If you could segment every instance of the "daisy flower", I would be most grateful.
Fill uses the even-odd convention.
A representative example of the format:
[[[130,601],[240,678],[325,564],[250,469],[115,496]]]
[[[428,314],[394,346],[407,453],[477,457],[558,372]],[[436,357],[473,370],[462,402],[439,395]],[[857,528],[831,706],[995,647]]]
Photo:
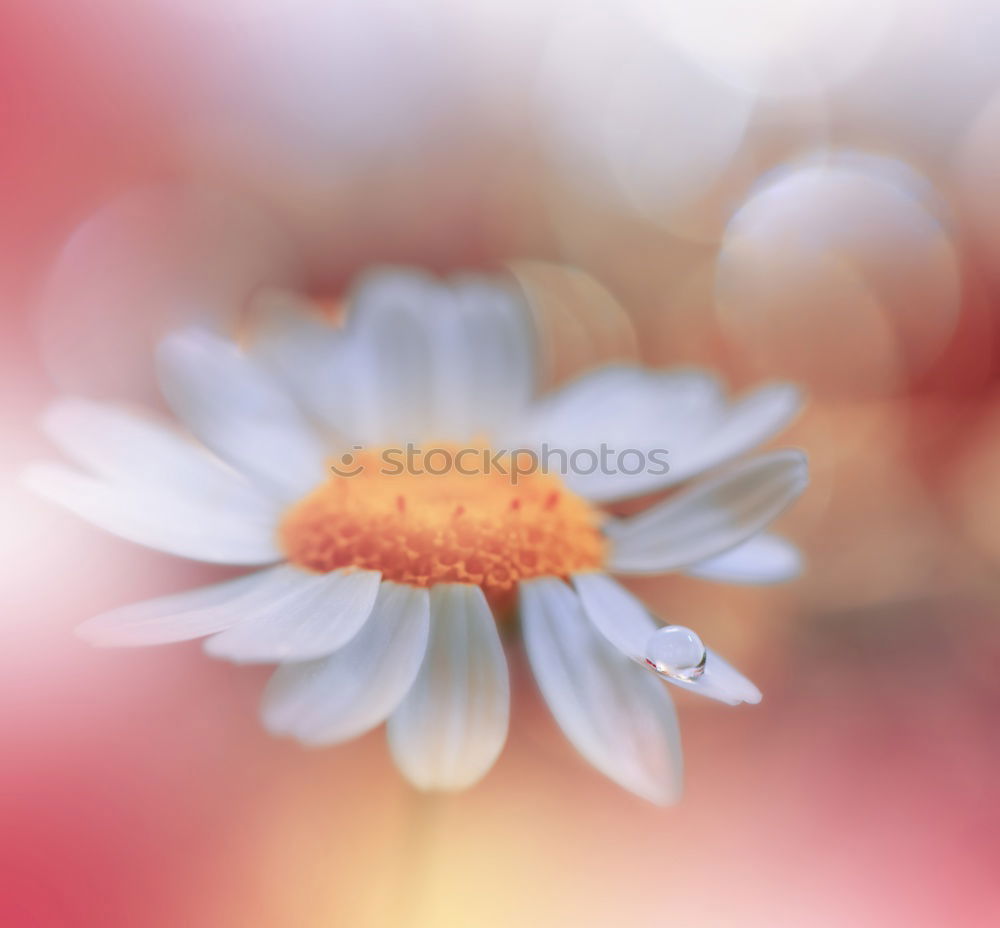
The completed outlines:
[[[278,664],[262,698],[262,721],[268,730],[314,746],[341,743],[386,722],[391,753],[403,774],[421,790],[468,788],[491,768],[507,738],[510,680],[501,635],[519,624],[529,663],[556,722],[586,760],[620,785],[658,804],[676,800],[681,786],[681,748],[668,683],[728,704],[760,701],[758,689],[686,627],[664,623],[612,577],[678,571],[720,581],[773,582],[793,576],[800,566],[794,546],[762,531],[803,489],[808,478],[804,456],[791,449],[742,458],[786,424],[798,408],[798,392],[788,385],[770,385],[730,401],[714,377],[696,370],[653,370],[621,364],[602,367],[541,398],[536,397],[537,355],[532,317],[518,292],[498,281],[463,276],[441,283],[408,271],[383,271],[365,278],[353,291],[342,326],[290,299],[268,307],[250,337],[239,342],[193,326],[164,338],[156,356],[163,395],[182,428],[111,405],[71,397],[54,402],[43,422],[48,435],[80,468],[39,463],[26,476],[33,489],[107,531],[174,555],[212,563],[260,568],[233,580],[116,609],[83,623],[79,634],[100,646],[152,645],[204,637],[207,654],[234,662]],[[602,505],[691,482],[630,517],[611,517]],[[550,465],[511,475],[525,448],[548,452]],[[600,450],[629,451],[630,466],[591,466]],[[425,449],[424,467],[399,466],[406,447]],[[670,466],[636,467],[632,461],[664,451]]]

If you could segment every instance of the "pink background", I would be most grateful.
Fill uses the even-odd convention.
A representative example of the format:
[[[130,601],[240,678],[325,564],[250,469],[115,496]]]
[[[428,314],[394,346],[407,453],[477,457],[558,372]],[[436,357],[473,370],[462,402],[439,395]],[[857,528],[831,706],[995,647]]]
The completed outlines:
[[[299,1],[265,21],[233,14],[241,5],[9,0],[0,11],[0,393],[5,423],[0,539],[5,593],[0,619],[0,923],[11,926],[616,925],[994,925],[1000,922],[1000,581],[1000,366],[997,361],[1000,164],[1000,66],[988,55],[1000,33],[987,3],[914,4],[880,36],[863,66],[817,95],[762,103],[727,167],[669,223],[567,180],[565,162],[552,161],[536,99],[544,43],[563,13],[487,4],[335,4],[312,30],[319,6]],[[763,704],[734,710],[679,694],[688,788],[680,806],[659,810],[613,787],[572,753],[542,705],[515,641],[511,648],[514,702],[510,743],[488,778],[467,794],[420,799],[393,769],[380,731],[340,748],[317,752],[268,738],[255,719],[263,672],[211,662],[193,645],[125,652],[92,650],[71,634],[76,623],[110,606],[214,580],[222,574],[117,541],[26,495],[15,476],[26,461],[52,454],[36,427],[44,403],[63,391],[153,401],[149,345],[175,317],[206,311],[237,319],[257,286],[289,283],[328,299],[371,262],[500,269],[512,262],[535,290],[554,363],[552,378],[615,356],[716,366],[737,386],[782,376],[804,381],[811,404],[785,440],[809,451],[814,484],[780,527],[807,552],[808,574],[784,588],[724,588],[676,577],[636,585],[662,613],[695,627],[762,687]],[[915,244],[905,210],[896,233],[882,231],[878,255],[846,244],[839,260],[877,283],[875,303],[825,302],[807,275],[793,297],[816,314],[792,317],[755,297],[754,279],[736,276],[721,311],[714,263],[730,244],[726,222],[770,170],[805,154],[849,149],[888,158],[926,181],[935,242]]]

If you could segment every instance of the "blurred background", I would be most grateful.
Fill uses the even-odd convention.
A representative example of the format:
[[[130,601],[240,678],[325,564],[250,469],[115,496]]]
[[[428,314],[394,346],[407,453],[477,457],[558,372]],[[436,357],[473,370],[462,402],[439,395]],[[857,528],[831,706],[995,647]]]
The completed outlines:
[[[0,922],[12,926],[228,926],[791,925],[1000,925],[1000,93],[1000,5],[994,0],[534,0],[91,0],[7,0],[0,8],[0,394],[4,416],[1,541],[5,605],[0,615]],[[680,806],[659,810],[619,790],[580,761],[552,723],[514,646],[512,737],[495,770],[470,793],[419,802],[391,765],[381,730],[336,750],[312,751],[267,738],[254,717],[265,673],[206,660],[196,645],[126,652],[92,650],[71,635],[76,623],[108,607],[214,580],[219,573],[121,543],[24,494],[15,477],[24,462],[50,453],[35,426],[42,407],[60,392],[155,403],[149,352],[159,334],[190,314],[216,314],[233,324],[281,288],[333,301],[357,272],[376,262],[514,273],[534,301],[546,343],[549,383],[611,358],[714,366],[737,388],[777,377],[801,381],[811,401],[782,443],[808,450],[814,483],[779,527],[807,552],[808,573],[785,588],[724,587],[677,576],[637,585],[664,616],[694,627],[762,687],[764,703],[734,710],[678,694],[688,787]]]

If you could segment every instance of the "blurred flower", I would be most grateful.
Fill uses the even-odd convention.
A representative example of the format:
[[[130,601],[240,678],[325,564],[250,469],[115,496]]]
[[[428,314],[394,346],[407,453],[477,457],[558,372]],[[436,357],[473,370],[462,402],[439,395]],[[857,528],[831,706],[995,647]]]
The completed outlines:
[[[264,696],[262,715],[266,728],[310,744],[341,743],[387,721],[390,746],[400,770],[420,789],[459,789],[475,783],[491,768],[507,737],[510,683],[500,629],[516,604],[530,665],[551,711],[569,739],[592,764],[627,789],[658,803],[679,796],[682,760],[672,701],[657,677],[724,703],[758,702],[759,690],[686,628],[658,623],[639,600],[607,575],[681,572],[719,581],[762,583],[784,580],[799,571],[799,555],[786,541],[760,533],[806,486],[804,456],[786,450],[750,458],[627,517],[611,517],[598,504],[665,490],[744,454],[783,427],[799,407],[795,388],[773,384],[730,402],[713,376],[693,370],[653,371],[623,364],[601,368],[536,401],[537,366],[530,317],[519,295],[501,283],[463,276],[443,285],[411,272],[383,272],[367,278],[355,292],[348,321],[339,328],[295,296],[273,298],[243,346],[205,328],[188,327],[162,340],[158,356],[161,388],[171,408],[200,443],[134,412],[79,399],[57,401],[44,420],[49,435],[90,475],[56,464],[36,465],[27,476],[34,489],[110,532],[181,557],[264,569],[216,585],[114,610],[84,623],[82,635],[100,645],[146,645],[206,637],[207,653],[239,663],[279,663]],[[513,470],[522,454],[537,465],[539,448],[594,461],[608,447],[641,455],[655,443],[670,456],[670,467],[588,466]],[[447,465],[375,470],[414,441],[434,441]],[[464,450],[497,467],[470,472],[458,463]]]

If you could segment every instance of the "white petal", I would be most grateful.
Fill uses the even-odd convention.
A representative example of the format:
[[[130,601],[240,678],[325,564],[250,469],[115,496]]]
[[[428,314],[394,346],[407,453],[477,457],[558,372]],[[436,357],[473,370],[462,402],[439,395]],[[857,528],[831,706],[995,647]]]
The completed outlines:
[[[350,367],[358,418],[351,431],[352,436],[365,443],[418,441],[433,434],[434,404],[433,386],[436,371],[440,363],[434,354],[431,320],[455,313],[447,291],[441,290],[428,278],[416,274],[384,272],[364,279],[351,296],[351,307],[347,322],[350,354],[344,358]]]
[[[601,634],[622,653],[647,668],[646,651],[650,637],[661,625],[640,600],[611,578],[597,573],[573,575],[573,582],[586,615]],[[671,684],[732,705],[742,702],[757,703],[761,697],[759,690],[747,679],[709,648],[703,675],[693,682],[680,681],[672,677],[664,677]]]
[[[358,736],[384,721],[399,704],[415,680],[426,651],[429,632],[429,596],[427,590],[383,581],[370,618],[359,632],[345,645],[327,657],[317,660],[284,664],[273,675],[264,694],[261,714],[265,726],[271,733],[291,735],[308,744],[332,744]]]
[[[357,421],[357,388],[349,360],[350,346],[341,327],[326,319],[303,297],[288,291],[269,290],[258,293],[251,305],[253,337],[250,349],[252,356],[278,377],[295,397],[301,407],[339,436],[343,445]],[[351,440],[359,440],[353,434]]]
[[[787,426],[800,410],[802,403],[801,393],[793,384],[773,383],[759,388],[730,404],[719,426],[701,440],[683,448],[678,448],[672,456],[672,483],[679,482],[736,457],[762,444]]]
[[[687,370],[656,372],[630,365],[609,365],[582,376],[539,402],[528,412],[519,443],[540,449],[549,470],[561,474],[571,490],[595,501],[642,494],[672,481],[672,456],[685,439],[720,420],[725,405],[719,383],[708,374]],[[625,474],[618,468],[618,455],[633,449],[646,456],[647,465],[637,474]],[[627,455],[621,460],[624,469],[634,469],[636,465]],[[597,463],[602,447],[612,454],[603,464]],[[652,452],[668,452],[652,458]]]
[[[378,591],[380,576],[379,572],[362,570],[339,570],[324,574],[303,574],[301,582],[284,599],[271,603],[268,608],[254,611],[237,624],[205,641],[206,654],[238,662],[275,662],[313,659],[329,654],[349,641],[360,629],[370,615]]]
[[[782,582],[793,579],[801,573],[802,565],[801,554],[795,546],[783,538],[768,534],[760,534],[721,554],[687,567],[685,572],[699,578],[721,582],[751,584],[768,584]]]
[[[689,566],[722,553],[740,544],[762,529],[786,508],[805,488],[808,478],[806,459],[800,452],[787,450],[760,456],[742,464],[726,473],[687,489],[635,516],[607,522],[603,528],[613,544],[608,563],[612,571],[627,573],[657,573]]]
[[[112,405],[79,398],[64,398],[47,408],[42,426],[50,438],[78,463],[112,484],[163,492],[191,502],[207,502],[214,510],[221,505],[240,509],[264,523],[274,524],[281,509],[275,501],[257,490],[241,475],[185,436],[149,417]]]
[[[521,584],[521,619],[526,649],[536,680],[556,720],[571,742],[591,764],[622,786],[653,802],[664,804],[678,800],[682,781],[682,758],[677,721],[666,687],[611,646],[590,624],[573,592],[560,580],[545,578]]]
[[[93,524],[131,541],[175,555],[213,563],[244,565],[266,564],[281,560],[282,556],[275,543],[275,524],[261,513],[208,502],[194,502],[151,487],[143,489],[124,485],[113,486],[58,464],[37,464],[28,468],[23,475],[25,484],[40,495],[63,506]]]
[[[285,564],[207,587],[166,596],[118,608],[95,617],[80,625],[77,631],[82,638],[94,644],[106,646],[135,646],[160,644],[188,640],[216,633],[228,628],[252,614],[269,609],[280,602],[309,578],[300,570]]]
[[[450,359],[450,363],[443,364],[436,385],[437,414],[440,426],[447,428],[450,436],[460,438],[507,430],[523,413],[535,394],[538,361],[533,316],[516,284],[472,275],[461,275],[450,280],[459,316],[445,331],[440,327],[434,334],[443,341],[439,356]]]
[[[800,405],[799,393],[792,385],[778,384],[767,386],[734,403],[727,401],[717,380],[707,373],[690,370],[656,371],[616,364],[585,375],[536,405],[529,413],[522,441],[534,447],[548,446],[550,469],[563,474],[570,489],[590,499],[604,501],[635,496],[676,484],[740,454],[767,440],[791,420]],[[603,446],[609,453],[604,464],[588,470]],[[627,473],[640,468],[642,461],[634,454],[622,455],[630,449],[645,456],[645,466],[637,473]]]
[[[457,584],[439,584],[431,589],[431,633],[426,657],[415,683],[388,723],[389,744],[395,761],[407,778],[418,788],[428,790],[453,790],[468,787],[485,775],[501,751],[507,733],[509,713],[509,679],[504,653],[489,605],[479,587]]]
[[[442,284],[414,272],[384,271],[366,278],[352,295],[346,330],[350,350],[344,362],[350,367],[357,417],[349,434],[360,442],[401,442],[428,438],[466,440],[504,430],[527,403],[534,389],[535,356],[530,314],[516,290],[497,282],[461,277]]]
[[[329,450],[293,400],[263,367],[244,354],[235,344],[203,329],[189,328],[167,337],[159,346],[158,357],[161,388],[172,409],[194,434],[220,457],[282,499],[294,499],[308,492],[326,478],[325,459]]]
[[[706,697],[732,705],[737,705],[744,702],[752,704],[760,703],[762,697],[759,690],[754,684],[711,649],[707,649],[707,657],[703,675],[693,681],[685,681],[667,677],[668,682]]]
[[[576,574],[572,579],[584,609],[590,620],[609,642],[627,656],[640,663],[645,665],[645,649],[650,636],[659,626],[643,603],[609,576],[597,572]]]

